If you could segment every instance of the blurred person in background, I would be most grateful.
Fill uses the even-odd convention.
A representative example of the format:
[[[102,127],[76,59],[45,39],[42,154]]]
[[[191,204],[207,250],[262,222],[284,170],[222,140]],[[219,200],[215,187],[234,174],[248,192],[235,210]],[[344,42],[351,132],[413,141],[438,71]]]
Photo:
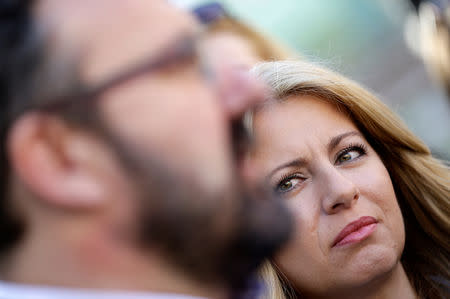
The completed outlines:
[[[414,14],[408,19],[406,28],[407,40],[409,46],[423,61],[432,78],[442,86],[445,90],[450,100],[450,0],[410,0],[414,8]]]
[[[269,257],[288,238],[291,227],[289,214],[280,201],[259,193],[256,182],[249,190],[241,186],[242,179],[250,177],[252,170],[238,165],[239,151],[247,142],[240,120],[243,111],[262,99],[264,87],[229,63],[206,63],[200,54],[202,49],[198,25],[191,16],[172,7],[165,1],[111,0],[0,0],[0,122],[1,145],[0,170],[1,193],[0,208],[0,298],[181,298],[185,295],[214,298],[238,298],[237,292],[245,289],[252,274],[264,258]]]
[[[450,169],[433,157],[426,145],[413,134],[393,112],[374,96],[354,82],[328,70],[303,62],[281,61],[258,64],[252,71],[271,87],[273,97],[249,114],[248,125],[252,128],[255,142],[249,157],[261,177],[274,192],[285,200],[294,215],[297,230],[289,243],[264,267],[262,272],[268,288],[266,298],[449,298],[450,292],[449,238],[450,224]]]
[[[207,31],[205,41],[205,46],[208,50],[206,54],[211,61],[217,61],[230,60],[239,67],[245,68],[249,68],[258,62],[265,61],[281,60],[298,58],[298,54],[274,39],[258,31],[247,24],[229,14],[222,5],[216,2],[212,2],[196,7],[193,12],[200,22],[207,26]],[[228,54],[225,58],[222,54],[224,51]]]

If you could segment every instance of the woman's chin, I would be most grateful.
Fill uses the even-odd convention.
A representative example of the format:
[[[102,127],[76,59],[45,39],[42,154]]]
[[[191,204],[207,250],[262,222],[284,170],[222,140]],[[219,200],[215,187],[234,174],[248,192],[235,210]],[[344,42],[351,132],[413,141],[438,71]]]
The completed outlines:
[[[340,282],[337,285],[350,288],[365,287],[372,284],[376,284],[378,281],[388,277],[397,267],[401,266],[399,259],[400,259],[400,252],[391,247],[377,244],[368,245],[351,258],[340,263],[336,266],[335,279]]]

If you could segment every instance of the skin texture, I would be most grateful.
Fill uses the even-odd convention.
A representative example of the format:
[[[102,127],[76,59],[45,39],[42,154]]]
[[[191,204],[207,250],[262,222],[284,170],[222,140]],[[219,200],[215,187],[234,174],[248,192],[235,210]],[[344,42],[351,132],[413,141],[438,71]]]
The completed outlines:
[[[231,32],[210,32],[204,42],[208,49],[207,54],[212,61],[219,61],[225,59],[229,59],[239,67],[245,69],[249,69],[258,62],[261,61],[261,58],[252,46],[250,41],[247,40],[235,33]],[[227,57],[221,57],[219,56],[222,51],[227,51]]]
[[[314,298],[366,298],[399,295],[403,298],[414,297],[413,293],[399,260],[404,246],[405,236],[402,217],[388,172],[381,160],[345,113],[329,102],[312,96],[292,96],[280,103],[269,105],[256,113],[254,121],[254,126],[257,145],[251,159],[258,167],[258,171],[274,191],[284,176],[297,175],[293,178],[285,180],[280,186],[286,190],[282,196],[293,213],[296,220],[296,232],[294,238],[275,258],[275,263],[301,295]],[[366,238],[358,242],[341,246],[333,246],[334,240],[346,225],[363,216],[373,216],[378,222],[374,231]],[[345,149],[360,144],[366,149],[364,154],[356,149],[343,153]],[[339,142],[330,147],[330,139],[348,133]],[[302,161],[279,169],[280,166],[296,160]]]
[[[195,219],[202,229],[197,229],[194,237],[207,240],[191,246],[189,253],[197,253],[206,263],[210,245],[226,248],[236,229],[236,216],[242,205],[235,182],[238,166],[233,156],[230,123],[250,107],[264,98],[264,87],[228,62],[213,62],[215,77],[210,83],[202,75],[196,61],[188,61],[150,74],[145,74],[100,96],[98,113],[103,124],[128,151],[141,158],[135,161],[149,163],[152,177],[145,171],[137,173],[124,166],[123,161],[109,143],[91,131],[72,126],[58,117],[38,112],[27,112],[13,124],[7,141],[11,171],[11,191],[15,207],[26,222],[27,228],[25,236],[9,255],[3,258],[2,277],[15,282],[89,288],[99,288],[181,293],[216,298],[226,297],[229,285],[221,277],[217,268],[211,277],[214,281],[206,283],[195,276],[196,267],[181,268],[176,259],[154,243],[142,245],[142,221],[151,221],[153,216],[163,217],[155,203],[169,204],[164,193],[179,195],[195,191],[178,202],[170,203],[182,217],[173,219],[181,230],[185,225],[182,220]],[[50,58],[75,59],[82,81],[87,85],[94,85],[152,55],[157,55],[181,35],[190,34],[198,30],[198,26],[191,16],[176,9],[163,0],[142,1],[138,0],[40,0],[33,9],[40,30],[48,36]],[[150,184],[145,179],[164,178],[168,172],[171,179]],[[165,235],[179,231],[172,227],[168,227]],[[174,252],[184,254],[184,249],[177,248]],[[153,209],[146,215],[148,205]]]

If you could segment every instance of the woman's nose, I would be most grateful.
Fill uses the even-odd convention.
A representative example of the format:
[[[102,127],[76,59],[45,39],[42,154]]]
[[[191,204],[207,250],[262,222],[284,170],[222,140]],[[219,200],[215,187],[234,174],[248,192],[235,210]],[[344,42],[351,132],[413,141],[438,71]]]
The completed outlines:
[[[331,165],[322,175],[322,182],[323,186],[320,186],[322,190],[322,207],[326,214],[335,214],[343,210],[351,208],[356,201],[358,200],[360,195],[357,187],[352,180],[344,175],[341,170],[338,169]]]

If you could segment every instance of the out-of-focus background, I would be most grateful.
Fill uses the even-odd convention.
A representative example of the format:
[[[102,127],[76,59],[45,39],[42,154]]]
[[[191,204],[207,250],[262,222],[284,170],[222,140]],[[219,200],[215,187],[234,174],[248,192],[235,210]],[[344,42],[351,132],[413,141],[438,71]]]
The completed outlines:
[[[413,54],[407,45],[406,39],[414,46],[414,35],[405,38],[405,24],[414,11],[407,0],[241,0],[217,0],[234,16],[263,32],[267,33],[283,43],[298,51],[304,57],[340,72],[362,84],[376,94],[405,120],[408,126],[427,143],[437,157],[450,160],[450,104],[444,90],[431,81],[421,60]],[[213,2],[206,0],[176,0],[190,6]]]

